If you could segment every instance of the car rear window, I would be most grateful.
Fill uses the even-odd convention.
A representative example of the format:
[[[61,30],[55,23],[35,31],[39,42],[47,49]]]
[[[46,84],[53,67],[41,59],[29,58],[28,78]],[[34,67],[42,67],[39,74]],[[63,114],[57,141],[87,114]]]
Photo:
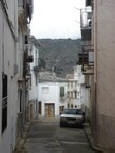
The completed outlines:
[[[64,114],[82,114],[81,110],[71,109],[64,109]]]

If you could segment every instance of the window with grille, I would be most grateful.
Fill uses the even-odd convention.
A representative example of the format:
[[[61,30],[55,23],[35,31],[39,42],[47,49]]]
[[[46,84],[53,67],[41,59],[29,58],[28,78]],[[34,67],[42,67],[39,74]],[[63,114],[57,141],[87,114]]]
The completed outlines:
[[[3,74],[2,77],[2,134],[7,127],[7,81],[8,83],[7,79],[7,75]]]

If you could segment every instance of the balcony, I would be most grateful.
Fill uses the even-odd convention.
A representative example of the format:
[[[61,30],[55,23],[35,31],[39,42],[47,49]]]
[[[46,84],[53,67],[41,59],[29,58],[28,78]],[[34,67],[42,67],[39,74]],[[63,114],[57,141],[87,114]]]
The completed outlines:
[[[94,48],[91,42],[92,41],[83,41],[81,42],[82,50],[85,52],[93,52],[94,50]]]
[[[34,72],[39,72],[39,66],[34,66]]]
[[[86,7],[85,9],[81,9],[80,14],[80,21],[81,35],[81,39],[84,41],[91,41],[91,37],[92,25],[92,11],[91,7]]]
[[[88,64],[88,53],[79,53],[78,55],[79,57],[78,64],[82,65],[87,64]]]
[[[4,97],[2,100],[2,107],[4,110],[7,106],[7,97]]]
[[[33,55],[28,56],[26,58],[26,62],[30,63],[34,62],[34,58]]]
[[[30,23],[32,17],[33,9],[33,0],[18,0],[19,15],[19,25],[20,23],[22,27],[23,26]]]
[[[2,133],[3,133],[7,126],[7,97],[4,97],[2,100]]]
[[[94,64],[94,52],[90,52],[86,53],[80,53],[79,55],[79,59],[78,63],[81,65],[86,65],[93,66]]]
[[[31,20],[34,6],[33,5],[33,0],[28,0],[26,3],[26,13],[27,23],[29,24]]]
[[[30,67],[28,63],[24,63],[24,65],[23,75],[24,79],[25,77],[30,75]]]
[[[92,4],[92,0],[86,0],[86,6],[91,6]]]
[[[30,53],[31,53],[32,49],[32,44],[28,43],[29,44],[24,44],[24,51]]]
[[[25,32],[26,26],[25,22],[26,18],[25,20],[24,6],[24,1],[22,0],[18,0],[18,19],[19,27],[21,30],[21,31]]]
[[[89,66],[94,66],[94,52],[90,52],[88,53],[89,55],[88,56]]]

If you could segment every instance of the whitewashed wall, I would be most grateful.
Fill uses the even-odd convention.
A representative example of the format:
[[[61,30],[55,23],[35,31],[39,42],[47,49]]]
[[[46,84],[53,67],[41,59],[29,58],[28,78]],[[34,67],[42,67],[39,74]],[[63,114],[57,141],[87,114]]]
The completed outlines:
[[[59,99],[60,101],[59,96],[59,86],[58,82],[40,82],[39,85],[39,94],[38,98],[40,102],[41,100],[42,104],[42,116],[45,116],[45,103],[54,103],[55,105],[55,116],[58,116],[59,114]],[[47,87],[49,89],[47,93],[43,93],[42,90],[43,87]]]
[[[18,64],[17,58],[16,57],[20,56],[19,54],[17,55],[18,50],[17,49],[18,42],[15,41],[12,35],[11,31],[7,22],[5,14],[0,4],[0,100],[2,103],[2,72],[4,72],[8,77],[8,106],[7,123],[7,127],[3,133],[1,131],[2,126],[1,124],[2,108],[0,102],[0,153],[11,153],[12,149],[14,149],[16,141],[16,133],[17,115],[19,111],[18,91],[18,85],[17,81],[19,76],[18,74],[14,74],[14,64]],[[8,16],[14,28],[14,33],[17,38],[18,38],[18,2],[17,0],[13,0],[11,1],[7,0],[8,9],[7,10]]]
[[[35,46],[33,43],[32,52],[32,53],[34,57],[34,62],[30,63],[30,67],[31,79],[31,87],[29,91],[29,100],[34,100],[38,99],[38,85],[36,83],[36,78],[34,70],[34,66],[38,66],[39,52],[39,51]]]
[[[74,106],[73,107],[74,109],[77,105],[77,108],[81,108],[82,105],[84,105],[88,106],[89,105],[88,101],[89,103],[89,98],[88,94],[89,95],[88,91],[84,86],[84,89],[82,85],[85,83],[85,78],[81,71],[81,65],[77,65],[75,66],[74,67],[74,75],[73,79],[68,79],[68,86],[67,90],[70,94],[67,99],[67,103]],[[77,97],[75,99],[75,95],[74,91],[78,92],[77,93]],[[72,97],[71,93],[72,91],[73,95]]]
[[[38,116],[38,72],[35,72],[34,69],[35,66],[38,66],[39,54],[39,50],[33,43],[32,45],[32,52],[34,59],[35,60],[31,63],[30,64],[31,81],[31,83],[29,93],[29,104],[32,104],[33,106],[33,111],[32,109],[33,115],[33,119],[37,118]]]

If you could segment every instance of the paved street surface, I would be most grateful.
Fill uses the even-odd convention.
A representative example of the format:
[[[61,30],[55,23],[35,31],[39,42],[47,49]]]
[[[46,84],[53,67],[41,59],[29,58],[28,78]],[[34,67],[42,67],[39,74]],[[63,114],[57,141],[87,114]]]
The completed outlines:
[[[25,148],[28,153],[94,153],[89,146],[87,139],[84,133],[83,129],[75,128],[60,128],[58,122],[34,122],[32,125],[27,141],[25,145]]]

